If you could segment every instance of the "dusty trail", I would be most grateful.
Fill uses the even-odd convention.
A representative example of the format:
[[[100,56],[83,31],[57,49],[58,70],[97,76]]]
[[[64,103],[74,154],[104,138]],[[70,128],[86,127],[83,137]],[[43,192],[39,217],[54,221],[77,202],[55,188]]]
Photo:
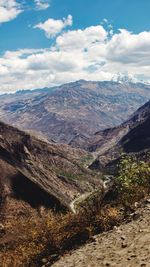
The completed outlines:
[[[137,215],[137,219],[130,222],[114,228],[112,231],[95,236],[92,242],[74,251],[67,255],[64,255],[62,258],[52,265],[54,267],[102,267],[106,266],[115,267],[150,267],[150,207],[150,203],[147,203],[145,207],[138,210]]]
[[[71,202],[70,207],[71,210],[75,215],[76,211],[76,207],[77,203],[79,203],[83,201],[89,196],[93,194],[93,192],[91,192],[81,195],[77,198],[76,198]]]

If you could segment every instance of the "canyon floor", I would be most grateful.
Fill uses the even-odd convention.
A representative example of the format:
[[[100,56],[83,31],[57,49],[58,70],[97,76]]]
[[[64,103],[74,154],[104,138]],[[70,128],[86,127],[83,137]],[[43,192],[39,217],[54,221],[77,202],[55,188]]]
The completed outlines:
[[[116,227],[112,230],[93,237],[93,241],[65,255],[52,265],[54,267],[102,267],[106,266],[117,267],[140,267],[144,266],[149,267],[150,265],[150,208],[150,199],[145,206],[137,209],[137,212],[133,216],[133,220],[126,222],[120,226]],[[49,266],[48,263],[42,265],[44,266]]]

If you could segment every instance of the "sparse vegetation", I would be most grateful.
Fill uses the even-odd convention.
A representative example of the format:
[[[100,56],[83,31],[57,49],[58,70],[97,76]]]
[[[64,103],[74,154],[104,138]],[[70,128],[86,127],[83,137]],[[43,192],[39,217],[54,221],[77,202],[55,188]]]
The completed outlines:
[[[138,160],[133,156],[124,157],[121,162],[119,168],[119,172],[115,180],[116,185],[116,189],[118,193],[121,197],[121,202],[124,202],[124,204],[129,204],[133,201],[137,199],[142,197],[145,191],[149,190],[150,186],[150,162],[148,161],[144,161]]]
[[[93,234],[99,233],[110,229],[115,225],[121,222],[123,218],[127,215],[127,207],[130,209],[136,201],[145,196],[150,191],[150,164],[142,161],[137,161],[133,158],[125,158],[121,161],[119,173],[115,180],[115,184],[114,189],[107,194],[112,194],[110,203],[109,204],[106,196],[100,206],[95,198],[94,205],[92,200],[92,210],[91,208],[83,210],[76,214],[66,213],[68,214],[60,214],[50,211],[43,214],[42,218],[38,217],[24,218],[20,218],[17,222],[13,222],[7,226],[7,231],[13,233],[16,228],[19,233],[20,237],[15,244],[1,247],[1,262],[3,262],[2,266],[9,266],[9,261],[11,266],[42,266],[41,258],[46,257],[51,263],[65,251],[77,246],[91,238]],[[125,207],[125,209],[121,209],[121,207]]]
[[[119,174],[117,177],[118,183],[118,187],[120,191],[128,190],[134,185],[140,185],[138,186],[149,184],[150,182],[150,164],[149,162],[141,161],[137,161],[135,157],[134,156],[126,157],[121,161],[120,166]]]
[[[50,263],[54,260],[53,255],[56,257],[60,255],[65,251],[70,249],[83,243],[89,239],[95,233],[110,229],[114,225],[121,219],[121,215],[117,209],[112,207],[106,207],[97,212],[93,210],[85,213],[83,211],[75,215],[70,213],[66,214],[58,214],[51,212],[43,216],[43,218],[36,218],[32,217],[29,219],[20,218],[14,225],[13,223],[8,227],[7,231],[13,233],[17,227],[20,237],[14,244],[11,244],[1,247],[1,262],[3,262],[2,267],[10,265],[5,265],[6,262],[11,264],[11,266],[42,266],[41,259],[44,257],[49,258]]]
[[[75,181],[84,179],[85,175],[85,173],[80,172],[82,173],[77,173],[69,172],[61,170],[61,171],[58,172],[58,175],[72,180],[76,180]]]
[[[84,157],[81,159],[81,165],[85,167],[89,165],[93,160],[94,159],[92,154],[88,153],[90,154],[88,154]]]

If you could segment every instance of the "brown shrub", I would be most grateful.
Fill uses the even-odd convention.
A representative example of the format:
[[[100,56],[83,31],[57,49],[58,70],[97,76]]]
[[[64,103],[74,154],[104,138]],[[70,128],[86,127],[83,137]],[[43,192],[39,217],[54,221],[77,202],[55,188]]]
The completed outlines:
[[[150,169],[147,164],[141,163],[132,165],[132,161],[127,161],[123,163],[131,165],[131,166],[122,165],[120,173],[116,180],[114,188],[106,195],[109,195],[109,204],[106,197],[100,205],[97,205],[97,199],[94,205],[92,201],[92,206],[87,207],[76,214],[69,213],[65,214],[59,214],[50,210],[43,214],[42,217],[38,216],[33,216],[30,218],[18,218],[16,223],[14,219],[6,225],[6,231],[14,235],[18,235],[18,239],[13,244],[11,243],[1,246],[0,261],[2,267],[37,266],[42,266],[41,258],[46,258],[50,262],[52,262],[66,251],[78,246],[91,238],[93,234],[95,234],[109,230],[115,225],[120,223],[126,216],[128,209],[133,208],[135,202],[147,196],[150,191],[149,174]],[[142,173],[142,180],[138,181],[137,174],[138,174],[140,178]],[[136,169],[139,165],[139,170]],[[112,196],[110,199],[110,193]]]

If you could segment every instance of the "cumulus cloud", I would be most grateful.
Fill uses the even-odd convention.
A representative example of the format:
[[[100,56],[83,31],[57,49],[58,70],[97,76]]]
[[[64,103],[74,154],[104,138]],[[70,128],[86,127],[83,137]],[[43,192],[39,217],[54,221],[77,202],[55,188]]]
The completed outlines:
[[[143,32],[136,34],[130,32],[124,29],[118,31],[111,36],[109,34],[109,30],[104,29],[104,27],[100,25],[96,25],[84,29],[70,30],[59,34],[56,38],[55,44],[47,49],[29,49],[14,51],[7,51],[0,59],[0,90],[13,91],[20,89],[36,88],[48,86],[48,87],[80,79],[95,80],[111,80],[118,72],[123,73],[129,73],[130,77],[141,78],[150,82],[150,48],[150,32]],[[62,20],[64,24],[67,19]],[[62,26],[58,29],[62,31]],[[51,36],[56,33],[51,33]]]
[[[93,26],[85,28],[87,29],[81,30],[82,29],[66,32],[62,34],[63,35],[57,37],[56,42],[57,45],[63,50],[81,49],[85,49],[90,47],[92,45],[104,42],[107,36],[107,33],[104,28],[100,25],[96,26]]]
[[[0,23],[3,23],[8,22],[14,19],[21,13],[25,11],[28,6],[29,8],[29,1],[27,0],[22,1],[16,0],[0,0]],[[34,0],[35,6],[37,11],[38,10],[44,10],[50,7],[51,0]],[[26,9],[25,7],[26,5]]]
[[[68,26],[72,26],[73,21],[72,20],[72,16],[70,15],[69,14],[67,18],[63,18],[62,20],[56,20],[51,18],[47,20],[43,23],[40,23],[34,26],[34,28],[38,28],[44,31],[47,38],[52,38],[54,37],[59,33],[65,28]]]
[[[150,55],[150,32],[142,32],[138,34],[133,34],[124,29],[120,29],[118,34],[114,34],[112,38],[108,43],[107,48],[108,53],[107,54],[107,58],[112,61],[119,62],[121,62],[125,64],[130,64],[149,65],[150,63],[150,58],[146,57]]]
[[[9,21],[14,19],[22,12],[21,5],[15,0],[0,0],[0,23],[8,22]]]
[[[51,1],[49,0],[34,0],[36,7],[37,10],[44,10],[50,7],[50,5]]]

